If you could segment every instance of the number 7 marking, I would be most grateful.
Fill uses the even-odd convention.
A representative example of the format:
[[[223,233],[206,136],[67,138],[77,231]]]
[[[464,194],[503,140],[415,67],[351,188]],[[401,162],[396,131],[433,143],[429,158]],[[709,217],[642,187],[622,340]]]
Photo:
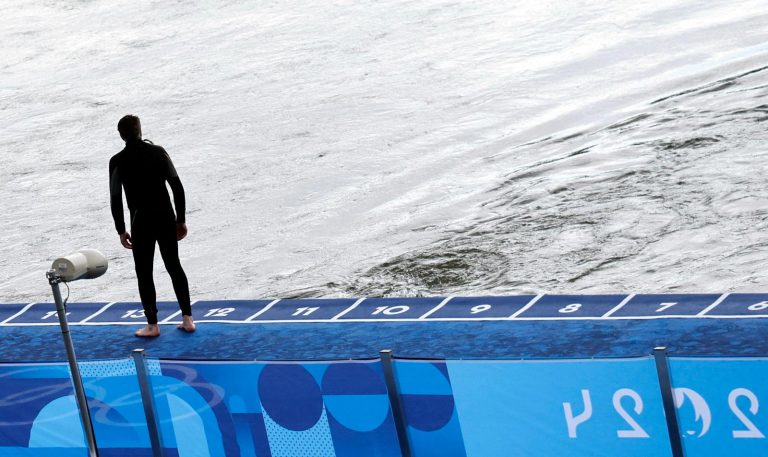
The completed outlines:
[[[679,303],[675,302],[662,302],[664,303],[660,303],[660,307],[655,311],[658,313],[662,312]]]

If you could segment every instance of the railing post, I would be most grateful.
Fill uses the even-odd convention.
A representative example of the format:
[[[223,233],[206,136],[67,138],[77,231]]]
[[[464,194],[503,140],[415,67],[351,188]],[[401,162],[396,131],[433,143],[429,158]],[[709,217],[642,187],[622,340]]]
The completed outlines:
[[[83,427],[84,436],[88,449],[88,453],[89,457],[98,457],[99,453],[97,445],[90,411],[79,368],[67,321],[65,304],[62,300],[59,284],[62,280],[56,275],[54,270],[50,270],[47,274],[54,298],[61,331],[67,355],[72,382],[80,416]]]
[[[664,409],[673,457],[684,457],[684,453],[682,443],[673,390],[666,351],[666,347],[656,347],[654,350],[654,355]]]
[[[410,445],[407,432],[407,423],[398,391],[396,378],[394,373],[393,358],[392,350],[387,349],[379,351],[389,398],[401,451],[402,457],[411,457]]]
[[[135,349],[132,354],[136,368],[137,376],[144,408],[148,431],[152,448],[153,457],[163,457],[163,450],[161,437],[154,401],[154,397],[149,376],[147,371],[144,350],[142,349]]]

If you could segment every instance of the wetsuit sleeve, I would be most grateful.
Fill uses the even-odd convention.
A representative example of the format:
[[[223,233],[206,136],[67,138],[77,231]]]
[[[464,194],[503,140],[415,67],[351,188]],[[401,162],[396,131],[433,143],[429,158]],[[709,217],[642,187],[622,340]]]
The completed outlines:
[[[125,232],[124,214],[122,200],[122,184],[116,163],[114,159],[112,159],[109,164],[110,184],[110,203],[111,211],[117,232],[121,234]]]
[[[176,223],[185,223],[185,194],[183,186],[169,155],[165,152],[164,157],[166,162],[165,167],[166,178],[173,193],[174,203],[176,214]]]

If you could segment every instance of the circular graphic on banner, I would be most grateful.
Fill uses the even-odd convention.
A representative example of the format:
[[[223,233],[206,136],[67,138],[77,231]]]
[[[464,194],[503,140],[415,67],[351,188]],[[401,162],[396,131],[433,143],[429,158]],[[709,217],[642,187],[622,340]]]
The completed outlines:
[[[410,426],[423,431],[433,431],[441,429],[450,422],[454,412],[454,401],[451,386],[444,369],[445,364],[404,362],[397,365],[397,375],[401,391],[401,398],[407,419]]]
[[[258,391],[264,411],[278,424],[287,429],[297,431],[304,431],[315,425],[321,417],[323,409],[323,401],[320,388],[312,375],[303,366],[296,364],[269,364],[262,370],[258,383]]]
[[[337,363],[329,366],[323,378],[322,387],[325,403],[329,414],[342,425],[351,430],[362,432],[367,432],[377,429],[386,419],[390,410],[386,387],[382,375],[371,369],[367,364],[357,363]]]

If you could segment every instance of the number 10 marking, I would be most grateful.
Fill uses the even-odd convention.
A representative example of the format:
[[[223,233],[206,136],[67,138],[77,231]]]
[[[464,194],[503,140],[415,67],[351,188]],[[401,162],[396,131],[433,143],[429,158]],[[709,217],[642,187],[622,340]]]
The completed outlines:
[[[381,307],[377,307],[372,314],[373,315],[383,314],[386,315],[396,315],[404,313],[410,310],[409,306],[392,306],[390,307],[385,306]]]

